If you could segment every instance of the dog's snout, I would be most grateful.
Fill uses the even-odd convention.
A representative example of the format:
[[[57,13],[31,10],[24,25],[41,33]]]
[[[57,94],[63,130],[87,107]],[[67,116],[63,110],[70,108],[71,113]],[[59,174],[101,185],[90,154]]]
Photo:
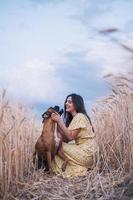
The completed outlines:
[[[59,112],[59,108],[60,110],[59,106],[55,106],[53,109],[57,112]]]
[[[60,117],[63,113],[64,112],[62,108],[59,113],[60,115]]]

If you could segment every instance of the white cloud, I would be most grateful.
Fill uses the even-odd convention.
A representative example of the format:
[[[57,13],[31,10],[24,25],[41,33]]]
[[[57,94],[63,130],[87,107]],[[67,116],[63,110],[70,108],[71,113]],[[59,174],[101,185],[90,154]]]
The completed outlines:
[[[105,2],[105,5],[107,5],[106,10],[105,10],[99,14],[94,17],[91,22],[92,25],[98,28],[98,27],[103,28],[112,26],[117,27],[121,29],[125,28],[125,27],[127,23],[128,22],[133,19],[132,10],[132,2],[126,1],[117,1],[113,2]],[[99,4],[99,8],[103,6],[104,5]]]
[[[60,95],[63,89],[65,89],[65,86],[61,79],[55,75],[56,71],[55,67],[49,64],[44,62],[44,61],[35,60],[26,63],[21,66],[12,68],[13,69],[3,69],[1,74],[0,75],[1,82],[4,83],[3,87],[7,87],[8,93],[16,99],[22,100],[24,101],[25,100],[30,103],[31,102],[41,102],[45,101],[54,102],[58,99],[58,103],[62,100]]]
[[[132,70],[133,66],[133,63],[130,57],[130,53],[125,51],[124,49],[115,43],[109,42],[102,40],[96,40],[92,41],[93,40],[89,41],[88,46],[89,46],[88,51],[86,55],[86,59],[91,62],[95,63],[97,65],[101,68],[101,72],[100,76],[102,76],[109,73],[117,74],[118,73],[127,73],[127,72]]]
[[[93,64],[96,64],[96,68],[100,68],[101,72],[100,77],[108,73],[115,73],[113,74],[122,73],[126,73],[129,71],[133,71],[133,61],[131,53],[125,50],[119,45],[115,42],[111,41],[108,37],[102,38],[98,33],[98,31],[110,28],[115,27],[119,29],[118,33],[114,35],[114,39],[115,38],[121,41],[121,43],[125,44],[133,49],[133,43],[132,41],[133,35],[129,29],[133,28],[132,22],[133,18],[132,10],[133,2],[129,1],[120,1],[122,0],[114,1],[107,1],[101,0],[103,1],[94,0],[93,3],[87,4],[89,5],[84,4],[84,11],[81,16],[77,18],[82,21],[86,26],[88,30],[88,39],[85,44],[81,46],[87,51],[86,55],[86,59],[89,62],[93,62]],[[96,72],[97,75],[97,69]]]
[[[46,6],[42,5],[35,7],[27,6],[22,9],[18,7],[15,11],[18,15],[8,15],[8,9],[3,16],[1,13],[2,24],[6,30],[2,35],[0,40],[1,46],[0,51],[1,63],[4,67],[1,66],[0,78],[0,82],[3,87],[7,87],[10,94],[12,96],[16,99],[24,100],[30,103],[37,102],[62,102],[65,94],[73,88],[69,82],[62,81],[66,74],[62,72],[61,77],[57,76],[57,71],[62,64],[67,64],[70,71],[69,75],[71,76],[71,70],[70,68],[72,59],[67,57],[68,52],[83,52],[88,62],[88,66],[92,62],[95,68],[97,77],[97,67],[101,69],[101,74],[98,75],[102,76],[108,73],[125,73],[132,69],[132,61],[128,58],[129,54],[117,45],[114,43],[101,39],[98,34],[93,36],[94,32],[92,28],[96,28],[99,30],[102,28],[107,28],[110,26],[116,26],[119,28],[123,29],[132,18],[132,15],[130,3],[126,4],[123,0],[121,4],[111,2],[107,3],[107,8],[104,0],[102,5],[99,1],[95,1],[80,0],[78,1],[63,1],[65,2],[57,5],[50,4]],[[86,21],[88,22],[86,28],[86,24],[81,22],[82,15],[84,15]],[[78,22],[76,18],[69,17],[78,14],[79,20]],[[128,45],[132,40],[132,35],[128,40]],[[87,104],[89,108],[90,103],[88,100]],[[84,66],[81,66],[81,70],[84,70]],[[88,68],[88,74],[90,75],[89,66]],[[70,77],[75,79],[78,77]],[[15,62],[16,67],[13,66]],[[11,68],[7,67],[5,66],[11,66]]]

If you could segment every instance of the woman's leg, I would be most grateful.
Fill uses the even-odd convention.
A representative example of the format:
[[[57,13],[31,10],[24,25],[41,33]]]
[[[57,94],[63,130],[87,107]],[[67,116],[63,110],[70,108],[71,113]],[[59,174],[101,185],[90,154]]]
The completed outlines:
[[[69,161],[69,160],[66,155],[65,155],[62,147],[62,143],[61,142],[59,149],[57,153],[60,157],[62,159],[63,159],[64,162],[63,163],[61,168],[63,172],[65,171],[67,164]]]

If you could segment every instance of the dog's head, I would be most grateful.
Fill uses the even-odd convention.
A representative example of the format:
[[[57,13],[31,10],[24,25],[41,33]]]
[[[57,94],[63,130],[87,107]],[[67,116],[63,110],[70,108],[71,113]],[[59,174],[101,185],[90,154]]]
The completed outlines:
[[[51,117],[51,114],[56,112],[61,116],[63,113],[63,109],[61,109],[61,111],[59,106],[54,106],[56,107],[52,107],[48,108],[48,110],[42,114],[43,121],[42,122],[43,124],[45,120]]]

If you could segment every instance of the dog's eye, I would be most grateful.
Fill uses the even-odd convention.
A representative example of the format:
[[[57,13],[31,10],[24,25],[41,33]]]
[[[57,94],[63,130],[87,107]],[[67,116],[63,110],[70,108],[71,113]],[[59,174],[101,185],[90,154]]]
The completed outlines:
[[[46,111],[42,116],[42,118],[44,118],[48,117],[48,113]]]

